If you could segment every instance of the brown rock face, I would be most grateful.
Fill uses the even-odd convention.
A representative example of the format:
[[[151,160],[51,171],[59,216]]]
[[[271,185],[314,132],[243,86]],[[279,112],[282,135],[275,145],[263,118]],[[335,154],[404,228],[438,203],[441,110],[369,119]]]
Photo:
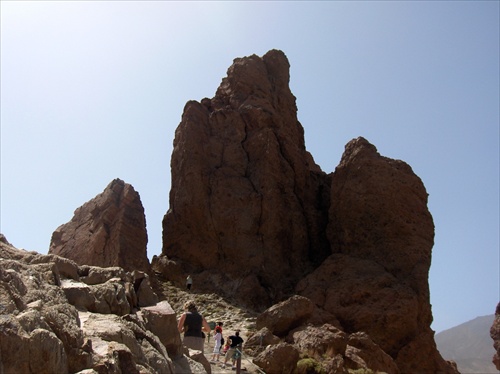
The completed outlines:
[[[308,298],[295,295],[290,298],[271,307],[258,316],[256,323],[256,329],[268,328],[274,335],[281,336],[286,335],[289,331],[305,322],[312,314],[314,310],[314,306]]]
[[[493,346],[496,352],[494,356],[492,361],[495,365],[498,371],[499,369],[500,371],[500,301],[497,305],[495,313],[495,318],[490,330],[490,335],[493,340]]]
[[[272,50],[261,58],[255,55],[234,60],[213,99],[203,99],[201,103],[190,101],[185,107],[181,122],[176,131],[171,162],[172,176],[172,188],[170,194],[170,208],[163,220],[163,255],[181,265],[186,273],[195,274],[195,284],[234,296],[242,293],[241,300],[251,306],[268,306],[270,301],[278,300],[314,264],[319,263],[329,251],[325,233],[329,192],[328,180],[305,149],[303,129],[297,119],[295,99],[288,86],[289,76],[289,63],[283,52]]]
[[[421,181],[406,163],[380,156],[374,146],[361,137],[348,143],[340,163],[332,178],[331,201],[327,234],[331,244],[333,254],[317,269],[298,285],[299,292],[335,316],[348,332],[365,331],[386,352],[394,358],[402,372],[432,372],[444,363],[437,351],[430,326],[432,319],[429,297],[428,278],[434,234],[433,220],[427,208],[427,193]],[[411,345],[411,352],[428,350],[436,354],[412,356],[407,353]]]
[[[137,281],[139,275],[126,273],[120,268],[91,268],[86,265],[79,266],[73,261],[54,255],[43,255],[14,248],[0,235],[0,373],[44,374],[63,373],[188,373],[201,372],[191,369],[186,356],[179,354],[183,351],[175,313],[166,301],[129,315],[121,306],[127,304],[128,311],[134,308],[122,288]]]
[[[146,250],[147,240],[146,224],[144,210],[139,195],[132,186],[116,178],[106,188],[103,192],[76,210],[71,221],[58,227],[52,235],[49,253],[58,255],[72,260],[79,264],[106,267],[119,266],[128,271],[139,270],[147,272],[150,268]]]
[[[172,188],[170,192],[170,209],[163,219],[163,254],[153,260],[153,268],[182,287],[187,274],[192,274],[197,289],[217,292],[236,299],[244,305],[262,310],[296,293],[311,300],[308,324],[337,326],[350,335],[362,332],[368,336],[348,353],[331,353],[329,365],[331,372],[341,372],[347,367],[379,369],[384,366],[386,371],[408,373],[457,372],[442,359],[437,350],[430,327],[432,318],[429,295],[428,279],[434,235],[433,220],[427,208],[427,193],[422,182],[406,163],[381,156],[373,145],[361,137],[349,142],[339,165],[333,174],[328,175],[321,171],[305,148],[303,129],[297,119],[295,99],[289,89],[289,63],[281,51],[271,51],[262,57],[252,56],[235,60],[213,98],[187,104],[175,136],[171,165],[172,173]],[[275,335],[286,336],[297,323],[276,328],[270,322],[256,328],[266,326]],[[290,347],[281,346],[264,354],[263,363]]]

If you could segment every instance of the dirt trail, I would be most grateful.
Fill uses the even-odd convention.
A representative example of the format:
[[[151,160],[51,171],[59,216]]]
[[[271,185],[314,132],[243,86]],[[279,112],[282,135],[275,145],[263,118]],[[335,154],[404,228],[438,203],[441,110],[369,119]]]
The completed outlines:
[[[223,322],[223,335],[225,339],[229,336],[234,334],[236,330],[240,330],[240,335],[246,343],[249,335],[255,331],[255,321],[258,314],[249,311],[228,300],[221,298],[218,294],[213,294],[198,293],[195,288],[191,292],[174,286],[169,282],[162,282],[161,279],[158,283],[159,289],[156,290],[159,295],[161,300],[167,300],[175,311],[178,319],[183,312],[184,303],[189,300],[195,301],[199,312],[206,319],[209,324],[219,322]],[[258,367],[252,363],[252,358],[246,350],[243,344],[243,352],[241,368],[243,373],[262,374]],[[211,364],[213,374],[223,373],[236,373],[231,367],[231,361],[229,359],[225,369],[221,368],[221,364],[225,360],[222,354],[220,358],[221,363],[215,364]],[[212,331],[205,340],[205,355],[210,362],[212,355],[214,346],[213,333]]]

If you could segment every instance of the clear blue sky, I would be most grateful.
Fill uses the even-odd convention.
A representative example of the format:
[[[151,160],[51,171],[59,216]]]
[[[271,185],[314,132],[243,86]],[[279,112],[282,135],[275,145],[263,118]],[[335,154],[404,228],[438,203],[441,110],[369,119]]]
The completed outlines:
[[[167,210],[170,185],[170,159],[174,134],[186,101],[212,97],[234,58],[253,54],[262,55],[272,48],[284,50],[291,64],[291,88],[297,99],[298,115],[305,131],[306,146],[323,170],[331,173],[339,162],[346,142],[361,135],[374,144],[382,155],[406,161],[425,183],[436,228],[430,283],[434,320],[433,328],[438,332],[479,316],[493,314],[499,298],[499,1],[293,2],[53,1],[1,1],[1,231],[15,247],[47,253],[52,231],[72,218],[74,210],[100,193],[113,178],[121,178],[139,191],[145,209],[149,239],[148,257],[161,253],[161,221]]]

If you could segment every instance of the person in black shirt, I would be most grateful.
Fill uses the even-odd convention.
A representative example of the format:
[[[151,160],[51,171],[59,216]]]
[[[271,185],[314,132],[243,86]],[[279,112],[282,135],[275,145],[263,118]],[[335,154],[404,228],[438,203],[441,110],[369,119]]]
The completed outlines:
[[[224,369],[229,358],[233,359],[232,360],[233,365],[233,369],[235,368],[236,356],[239,349],[241,352],[241,345],[242,345],[244,341],[239,335],[240,330],[236,330],[235,334],[228,337],[228,338],[230,342],[230,347],[225,356],[224,362],[221,367]]]

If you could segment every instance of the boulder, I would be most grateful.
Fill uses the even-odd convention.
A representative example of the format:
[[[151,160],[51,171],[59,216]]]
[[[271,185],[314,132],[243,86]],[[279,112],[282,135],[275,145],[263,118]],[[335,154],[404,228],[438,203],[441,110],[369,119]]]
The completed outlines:
[[[49,252],[72,260],[78,264],[105,267],[119,266],[127,271],[139,270],[147,272],[150,267],[146,247],[148,241],[144,211],[139,195],[132,186],[119,179],[115,179],[107,186],[103,192],[77,209],[71,221],[58,227],[52,235]]]
[[[269,345],[277,344],[281,342],[281,339],[272,333],[267,327],[264,327],[254,333],[250,336],[248,338],[245,344],[245,348],[252,347],[265,347]]]
[[[158,297],[154,291],[153,291],[149,276],[148,274],[137,270],[132,272],[134,291],[137,296],[137,303],[138,307],[142,307],[156,305],[158,301]]]
[[[339,354],[334,357],[326,360],[323,364],[323,368],[324,367],[326,372],[330,374],[346,374],[349,372],[348,371],[345,367],[345,361],[343,356]]]
[[[263,352],[253,359],[253,363],[260,367],[266,374],[290,374],[294,372],[297,366],[297,363],[299,359],[299,350],[293,346],[287,343],[278,343],[280,344],[268,346]]]
[[[194,361],[202,365],[205,370],[207,374],[211,374],[212,372],[211,365],[204,353],[198,350],[195,350],[189,349],[189,357]]]
[[[362,369],[366,370],[370,369],[374,372],[383,372],[389,374],[399,374],[399,370],[393,359],[371,340],[367,333],[359,332],[349,336],[345,352],[346,362],[346,367],[356,370]]]
[[[81,313],[82,327],[85,337],[92,341],[93,361],[93,366],[98,372],[100,368],[113,367],[113,372],[122,373],[163,373],[167,374],[174,373],[173,364],[164,346],[157,337],[143,328],[138,320],[124,318],[111,314],[98,314],[86,312]]]
[[[118,266],[102,268],[97,266],[82,265],[79,268],[80,281],[88,285],[95,285],[104,283],[113,278],[118,279],[122,281],[131,281],[124,269]]]
[[[130,313],[132,308],[126,294],[126,289],[123,283],[117,278],[114,278],[102,284],[88,285],[82,282],[77,282],[70,280],[63,280],[61,286],[64,291],[67,298],[70,303],[80,309],[97,313],[108,314],[113,313],[121,316]]]
[[[139,313],[143,320],[147,329],[157,336],[165,347],[170,357],[176,359],[183,355],[183,347],[180,335],[177,328],[177,320],[175,312],[167,301],[161,301],[156,305],[142,308]]]
[[[293,333],[293,338],[294,345],[298,348],[300,352],[310,357],[321,359],[328,357],[334,357],[338,355],[344,356],[347,344],[347,334],[335,327],[327,324],[324,325],[319,327],[309,326],[305,328],[299,329]]]
[[[287,335],[289,331],[299,326],[311,316],[314,309],[313,303],[307,298],[302,296],[294,295],[288,299],[269,308],[257,317],[256,324],[256,329],[268,328],[274,335],[281,336]]]

